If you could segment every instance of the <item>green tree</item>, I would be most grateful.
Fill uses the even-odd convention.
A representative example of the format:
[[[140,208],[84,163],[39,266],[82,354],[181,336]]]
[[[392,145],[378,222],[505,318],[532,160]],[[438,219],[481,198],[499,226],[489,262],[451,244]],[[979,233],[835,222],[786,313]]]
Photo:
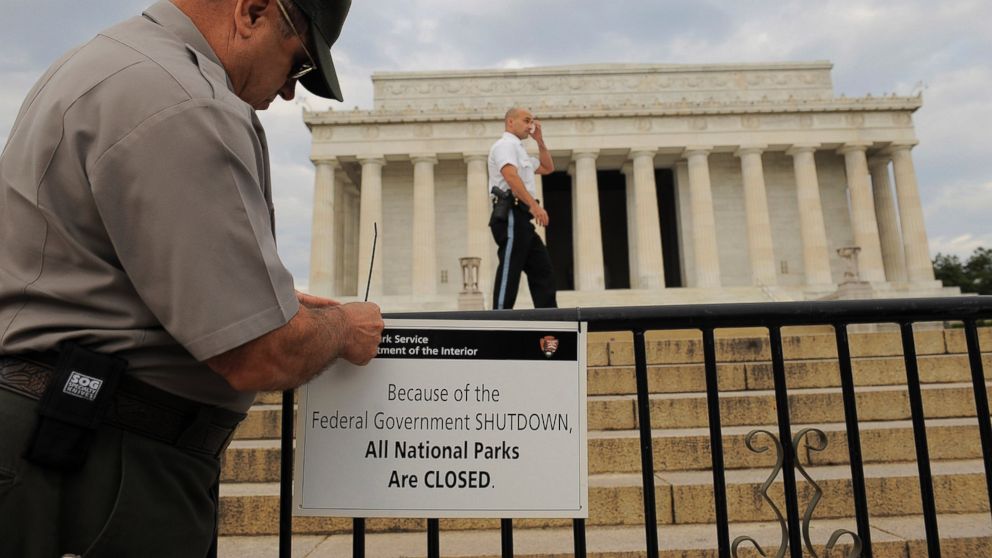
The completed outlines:
[[[972,254],[964,264],[958,256],[938,253],[933,262],[935,277],[946,286],[958,286],[963,293],[972,293],[984,295],[992,294],[992,249],[979,247]]]
[[[973,292],[984,295],[992,294],[992,249],[984,248],[981,247],[976,249],[965,265],[965,272],[973,287]]]

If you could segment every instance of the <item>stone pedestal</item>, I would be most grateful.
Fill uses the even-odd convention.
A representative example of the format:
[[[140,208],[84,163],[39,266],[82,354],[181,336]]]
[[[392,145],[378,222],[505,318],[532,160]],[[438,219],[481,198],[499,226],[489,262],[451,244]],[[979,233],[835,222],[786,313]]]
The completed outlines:
[[[480,263],[482,258],[476,257],[461,257],[459,261],[462,273],[463,286],[458,296],[458,310],[484,310],[484,298],[478,287],[479,283]]]

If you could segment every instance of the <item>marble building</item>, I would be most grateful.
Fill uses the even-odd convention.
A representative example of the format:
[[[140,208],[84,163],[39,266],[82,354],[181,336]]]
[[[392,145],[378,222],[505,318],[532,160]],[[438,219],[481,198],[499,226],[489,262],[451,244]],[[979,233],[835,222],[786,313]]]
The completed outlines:
[[[850,98],[834,95],[830,62],[716,65],[589,65],[505,70],[382,73],[373,74],[373,110],[306,112],[303,117],[312,132],[312,159],[315,171],[310,292],[347,300],[364,298],[365,290],[387,310],[455,309],[464,286],[459,257],[481,257],[480,286],[488,309],[495,264],[495,246],[488,229],[487,152],[503,130],[503,113],[513,105],[528,107],[540,118],[557,170],[539,182],[540,196],[552,219],[544,233],[555,267],[561,306],[583,306],[837,298],[840,286],[852,282],[851,262],[839,254],[857,246],[857,280],[869,297],[932,296],[948,293],[934,278],[912,153],[917,142],[912,115],[921,105],[921,98],[891,96]],[[523,284],[517,307],[528,307],[530,298]],[[370,278],[374,222],[379,233]]]

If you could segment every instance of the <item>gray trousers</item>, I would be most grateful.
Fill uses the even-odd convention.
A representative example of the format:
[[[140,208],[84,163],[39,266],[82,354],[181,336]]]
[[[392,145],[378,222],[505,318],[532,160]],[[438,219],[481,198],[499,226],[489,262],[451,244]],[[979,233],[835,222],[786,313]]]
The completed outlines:
[[[217,501],[215,489],[219,476],[219,460],[198,456],[136,434],[105,426],[99,429],[83,470],[65,474],[42,469],[21,458],[35,423],[37,401],[0,388],[0,557],[51,558],[73,553],[88,558],[119,557],[206,557],[215,539]]]

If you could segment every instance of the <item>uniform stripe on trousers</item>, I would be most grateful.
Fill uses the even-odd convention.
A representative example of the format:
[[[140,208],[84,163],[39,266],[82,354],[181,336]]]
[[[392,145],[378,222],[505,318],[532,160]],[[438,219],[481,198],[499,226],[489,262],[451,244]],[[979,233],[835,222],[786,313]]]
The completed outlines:
[[[514,236],[514,211],[512,207],[509,213],[508,228],[508,238],[506,248],[504,251],[503,272],[502,274],[497,309],[503,309],[506,289],[507,288],[510,263],[512,255]]]

